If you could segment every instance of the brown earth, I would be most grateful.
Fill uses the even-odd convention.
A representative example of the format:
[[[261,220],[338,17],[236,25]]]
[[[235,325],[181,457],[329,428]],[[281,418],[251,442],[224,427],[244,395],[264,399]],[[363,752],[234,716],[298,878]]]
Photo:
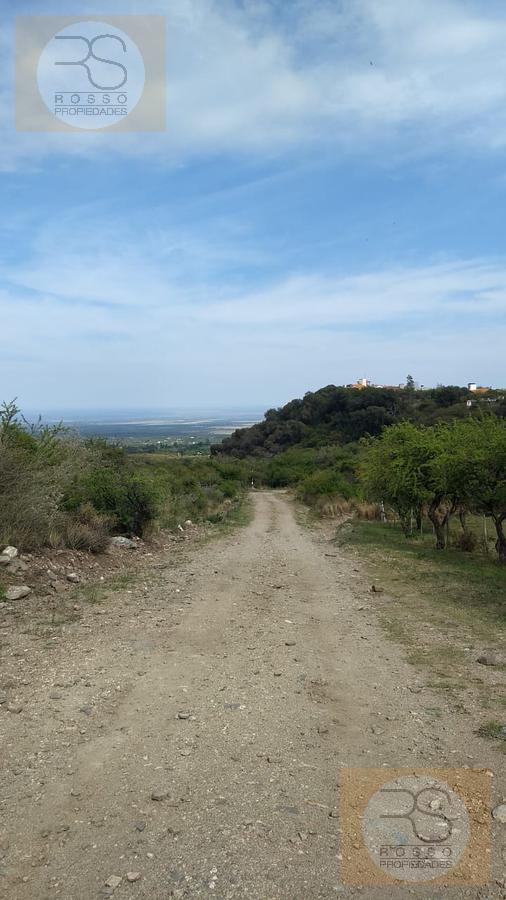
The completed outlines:
[[[428,709],[443,702],[423,686],[401,650],[387,640],[376,619],[370,579],[359,559],[329,543],[324,533],[297,525],[291,501],[281,493],[253,494],[254,518],[250,525],[210,543],[176,546],[145,558],[135,577],[99,594],[76,595],[50,616],[42,603],[0,607],[1,669],[0,896],[13,900],[83,900],[103,896],[142,898],[199,897],[301,900],[353,896],[381,897],[504,897],[501,845],[506,846],[506,826],[498,826],[493,852],[494,874],[487,887],[389,886],[350,887],[342,884],[341,858],[361,846],[350,846],[351,818],[337,818],[343,767],[475,767],[493,772],[494,803],[506,794],[504,755],[476,734],[449,708],[436,724]],[[472,874],[485,871],[486,846],[482,846]],[[484,822],[484,813],[475,796],[474,817]],[[105,885],[112,875],[123,879],[117,887]],[[139,873],[139,879],[129,884],[126,873]]]

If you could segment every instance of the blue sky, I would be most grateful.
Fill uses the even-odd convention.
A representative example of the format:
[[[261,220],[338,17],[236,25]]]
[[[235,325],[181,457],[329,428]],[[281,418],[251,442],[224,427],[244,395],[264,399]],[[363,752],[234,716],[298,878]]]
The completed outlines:
[[[346,383],[364,375],[379,383],[399,383],[410,372],[421,382],[506,384],[506,228],[506,7],[490,0],[183,0],[167,2],[30,2],[0,0],[3,26],[1,37],[0,234],[0,395],[31,408],[189,407],[274,405],[329,383]],[[24,134],[15,132],[13,110],[13,13],[88,15],[163,13],[168,19],[168,129],[164,134]]]

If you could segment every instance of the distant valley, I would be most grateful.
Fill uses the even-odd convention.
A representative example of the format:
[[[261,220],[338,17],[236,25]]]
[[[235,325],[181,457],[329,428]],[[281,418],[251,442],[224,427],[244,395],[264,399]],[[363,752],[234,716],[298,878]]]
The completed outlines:
[[[115,441],[132,448],[145,449],[149,446],[156,447],[160,445],[168,448],[181,446],[208,445],[220,441],[238,429],[252,426],[262,420],[265,407],[241,410],[141,410],[137,409],[129,410],[94,411],[59,410],[46,412],[32,411],[26,414],[27,421],[36,421],[40,414],[44,422],[51,424],[62,422],[67,427],[76,431],[84,438],[97,437]]]

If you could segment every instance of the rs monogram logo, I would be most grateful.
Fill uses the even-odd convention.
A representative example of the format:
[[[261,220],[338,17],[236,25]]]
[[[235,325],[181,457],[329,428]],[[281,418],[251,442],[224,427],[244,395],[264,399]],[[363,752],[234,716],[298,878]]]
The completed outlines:
[[[108,39],[118,41],[122,47],[123,53],[127,52],[126,44],[120,36],[112,34],[98,35],[91,39],[81,35],[56,35],[54,39],[62,41],[84,41],[88,48],[88,53],[83,59],[76,61],[54,62],[55,66],[76,66],[83,67],[86,71],[91,85],[97,89],[107,91],[120,89],[126,84],[128,77],[127,69],[122,63],[97,56],[94,51],[94,46],[97,41]],[[122,70],[123,76],[122,80],[116,84],[102,85],[93,79],[90,67],[87,63],[91,59],[103,64],[116,67]]]

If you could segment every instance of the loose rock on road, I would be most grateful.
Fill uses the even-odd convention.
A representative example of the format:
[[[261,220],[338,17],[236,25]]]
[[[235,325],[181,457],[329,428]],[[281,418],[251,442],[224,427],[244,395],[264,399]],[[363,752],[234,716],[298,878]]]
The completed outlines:
[[[293,506],[284,494],[254,493],[255,517],[248,527],[190,552],[181,567],[147,570],[143,585],[115,595],[106,607],[87,607],[79,623],[66,626],[58,641],[44,633],[37,644],[21,643],[4,680],[26,690],[15,716],[0,706],[2,781],[0,835],[0,894],[10,900],[83,900],[103,896],[146,898],[199,897],[304,900],[342,896],[392,897],[390,888],[367,888],[365,892],[341,886],[338,805],[340,770],[343,766],[469,765],[469,753],[481,754],[480,765],[493,765],[483,757],[483,743],[463,742],[451,713],[435,728],[428,725],[423,710],[430,703],[417,686],[415,671],[403,661],[402,652],[386,639],[375,621],[370,582],[346,554],[295,521]],[[461,889],[450,896],[501,897],[500,887]],[[423,896],[448,896],[447,891],[429,888]]]

